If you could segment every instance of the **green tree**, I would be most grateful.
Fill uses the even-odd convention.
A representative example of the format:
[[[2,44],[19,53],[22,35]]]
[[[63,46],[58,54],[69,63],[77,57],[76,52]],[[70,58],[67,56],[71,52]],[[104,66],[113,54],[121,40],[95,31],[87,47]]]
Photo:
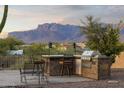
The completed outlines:
[[[115,62],[115,57],[120,54],[120,52],[124,50],[124,46],[123,44],[119,42],[120,31],[119,27],[120,23],[116,26],[114,26],[110,24],[103,24],[99,22],[91,16],[88,16],[87,18],[87,22],[83,22],[84,26],[85,27],[81,27],[82,29],[80,30],[84,32],[82,33],[84,33],[86,38],[87,38],[86,45],[88,47],[91,49],[98,51],[102,54],[107,56],[112,57],[113,60],[111,61]]]
[[[5,41],[6,40],[0,39],[0,55],[5,55],[7,50],[9,50],[9,46],[8,45]]]
[[[0,24],[0,33],[1,33],[6,22],[7,17],[8,13],[8,5],[5,5],[4,7],[4,11],[2,20]]]
[[[24,51],[26,55],[31,55],[29,56],[38,55],[42,55],[45,50],[47,50],[46,47],[46,45],[45,44],[35,43],[29,46],[24,48]]]
[[[16,48],[16,46],[23,45],[24,43],[24,42],[13,37],[6,37],[8,38],[4,39],[5,43],[7,43],[7,45],[8,45],[10,50],[15,50]]]
[[[0,54],[5,55],[8,49],[9,50],[15,50],[16,48],[16,46],[23,45],[24,43],[22,41],[18,40],[17,39],[12,37],[9,37],[5,39],[0,39]]]

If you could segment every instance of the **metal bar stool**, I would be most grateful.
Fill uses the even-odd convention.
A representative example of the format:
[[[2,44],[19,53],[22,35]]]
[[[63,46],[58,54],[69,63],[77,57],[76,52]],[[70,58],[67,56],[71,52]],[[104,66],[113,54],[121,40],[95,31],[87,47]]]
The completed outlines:
[[[69,74],[69,77],[72,73],[73,64],[73,60],[69,59],[68,60],[66,59],[62,59],[64,60],[60,60],[59,64],[61,65],[60,70],[60,75],[63,76],[66,71],[68,76]]]
[[[36,70],[42,72],[40,73],[44,74],[44,71],[45,61],[41,60],[42,61],[37,61],[37,60],[32,63],[34,64],[33,71],[36,69]]]
[[[33,72],[35,70],[35,67],[37,71],[40,73],[41,77],[39,77],[39,84],[41,80],[42,80],[46,82],[46,85],[48,85],[48,77],[47,77],[48,76],[45,70],[46,69],[45,62],[44,60],[40,60],[40,61],[34,61],[34,68],[33,68]],[[42,79],[40,80],[40,79]]]

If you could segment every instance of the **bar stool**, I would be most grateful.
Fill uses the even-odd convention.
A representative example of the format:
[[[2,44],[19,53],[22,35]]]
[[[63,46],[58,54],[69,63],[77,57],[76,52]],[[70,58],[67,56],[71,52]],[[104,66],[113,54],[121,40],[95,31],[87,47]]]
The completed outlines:
[[[45,62],[44,60],[38,61],[37,60],[33,62],[34,64],[33,71],[33,73],[35,69],[43,74],[44,74],[44,70]]]
[[[48,86],[48,76],[46,72],[45,73],[46,66],[45,65],[45,61],[43,60],[39,60],[41,61],[34,61],[34,63],[32,64],[34,64],[33,68],[33,72],[35,72],[35,68],[37,72],[41,75],[39,79],[39,84],[42,79],[43,80],[45,80],[45,81]],[[41,79],[41,80],[40,80],[40,79]]]
[[[73,64],[73,61],[72,60],[68,60],[62,59],[64,60],[60,60],[59,64],[61,65],[60,70],[60,76],[64,76],[63,75],[67,70],[67,75],[69,75],[70,76],[72,72],[73,71],[71,71],[73,67],[72,68]]]

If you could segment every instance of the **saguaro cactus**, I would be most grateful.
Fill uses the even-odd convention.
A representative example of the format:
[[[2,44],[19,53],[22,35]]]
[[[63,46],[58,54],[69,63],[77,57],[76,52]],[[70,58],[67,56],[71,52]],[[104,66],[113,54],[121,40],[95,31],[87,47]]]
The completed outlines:
[[[7,17],[8,13],[8,5],[5,5],[4,7],[4,11],[2,20],[0,24],[0,33],[1,33],[3,29],[6,22]]]

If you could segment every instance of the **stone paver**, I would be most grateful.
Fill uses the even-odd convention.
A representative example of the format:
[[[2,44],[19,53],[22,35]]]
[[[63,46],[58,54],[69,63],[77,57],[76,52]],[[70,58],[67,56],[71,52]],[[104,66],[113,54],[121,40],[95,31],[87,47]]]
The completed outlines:
[[[47,87],[52,88],[124,88],[124,69],[115,69],[113,70],[112,68],[111,74],[111,78],[108,80],[94,80],[81,77],[75,76],[70,76],[72,77],[66,76],[61,76],[63,77],[57,76],[53,76],[51,77],[50,75],[49,79],[49,83]],[[0,70],[0,87],[16,87],[18,88],[23,87],[21,88],[26,87],[40,87],[42,86],[37,86],[38,82],[36,77],[29,76],[28,78],[29,80],[28,79],[28,84],[32,86],[25,86],[25,84],[24,83],[20,83],[20,75],[18,70]]]
[[[12,71],[8,70],[1,70],[0,73],[0,87],[5,86],[11,86],[20,85],[21,83],[20,82],[20,78],[19,71],[11,70]]]
[[[97,80],[89,81],[77,82],[73,82],[65,83],[67,82],[63,83],[53,83],[49,84],[49,87],[52,88],[124,88],[124,69],[112,69],[111,72],[111,78],[108,80]]]
[[[1,70],[0,73],[0,87],[14,86],[18,86],[25,85],[25,83],[21,83],[20,80],[20,75],[19,70]],[[75,82],[88,81],[92,81],[92,79],[82,78],[84,77],[72,76],[52,76],[48,77],[49,82],[52,83],[60,83]],[[28,84],[38,84],[38,77],[36,76],[27,76],[28,80],[27,79]]]

